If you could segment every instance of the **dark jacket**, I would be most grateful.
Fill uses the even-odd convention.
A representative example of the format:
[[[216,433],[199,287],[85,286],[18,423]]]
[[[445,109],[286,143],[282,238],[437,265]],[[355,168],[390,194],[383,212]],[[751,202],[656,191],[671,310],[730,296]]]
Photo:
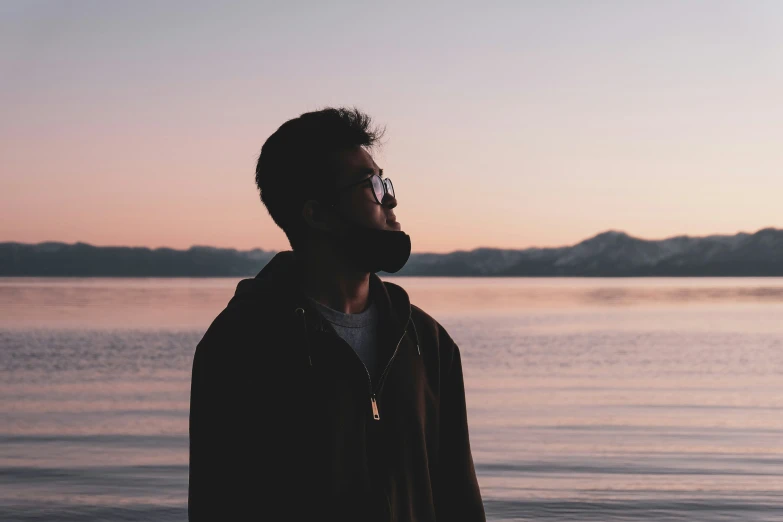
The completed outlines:
[[[485,516],[469,443],[460,351],[441,325],[411,302],[403,288],[371,275],[371,291],[379,310],[379,355],[381,376],[373,383],[358,356],[313,309],[299,289],[296,264],[291,251],[278,253],[254,279],[242,279],[228,305],[215,319],[196,348],[193,362],[190,411],[190,466],[188,510],[190,521],[236,520],[443,521],[485,521]]]

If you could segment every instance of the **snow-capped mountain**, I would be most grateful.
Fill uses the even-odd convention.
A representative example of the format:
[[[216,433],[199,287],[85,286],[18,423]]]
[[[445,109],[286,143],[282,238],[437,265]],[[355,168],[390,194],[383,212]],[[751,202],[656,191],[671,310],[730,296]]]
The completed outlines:
[[[678,276],[783,275],[783,230],[767,228],[753,234],[717,235],[702,237],[678,236],[661,240],[643,240],[619,231],[607,231],[569,247],[516,250],[478,249],[467,252],[456,252],[442,255],[424,254],[414,255],[401,273],[405,275],[508,276]],[[419,256],[426,256],[426,263],[422,263]]]
[[[783,276],[783,229],[766,228],[752,234],[720,235],[701,237],[678,236],[660,240],[647,240],[633,237],[621,231],[606,231],[572,246],[552,248],[504,249],[481,248],[444,254],[423,253],[413,254],[405,267],[397,275],[420,276],[688,276]],[[82,243],[72,244],[49,242],[37,244],[0,243],[0,276],[158,276],[165,277],[236,276],[243,277],[255,275],[275,253],[259,249],[248,251],[198,246],[185,250],[120,247],[97,247]]]

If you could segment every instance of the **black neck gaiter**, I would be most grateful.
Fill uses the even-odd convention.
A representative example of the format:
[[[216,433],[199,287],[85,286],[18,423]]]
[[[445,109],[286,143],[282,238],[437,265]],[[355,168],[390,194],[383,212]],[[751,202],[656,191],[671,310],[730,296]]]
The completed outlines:
[[[355,271],[374,273],[381,271],[389,273],[395,273],[402,269],[410,257],[411,249],[411,239],[409,235],[402,231],[383,230],[356,225],[342,214],[338,214],[348,225],[342,234],[332,236],[341,254]]]

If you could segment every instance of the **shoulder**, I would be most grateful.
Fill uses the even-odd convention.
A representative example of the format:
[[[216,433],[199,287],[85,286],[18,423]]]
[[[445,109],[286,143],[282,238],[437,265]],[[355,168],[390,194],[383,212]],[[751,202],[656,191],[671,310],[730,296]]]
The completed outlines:
[[[442,365],[450,366],[459,349],[456,343],[444,326],[421,308],[415,305],[411,304],[411,319],[416,329],[416,334],[419,338],[423,351],[434,349],[436,350]]]
[[[454,359],[459,357],[459,350],[457,345],[443,325],[420,307],[411,303],[406,290],[395,283],[383,281],[391,299],[404,300],[410,304],[411,320],[423,354],[426,352],[437,357],[439,365],[449,367]]]
[[[434,318],[420,307],[411,303],[407,291],[399,285],[388,281],[383,281],[386,288],[392,301],[410,303],[410,308],[411,318],[418,333],[430,333],[439,339],[443,339],[452,342],[444,327]]]
[[[243,319],[243,314],[236,307],[226,306],[214,319],[209,326],[200,341],[199,346],[208,346],[216,344],[222,344],[230,340],[235,337],[241,337],[240,331],[246,323]]]
[[[233,310],[226,307],[213,320],[196,346],[193,361],[193,373],[206,371],[213,372],[218,371],[221,362],[231,358],[231,354],[236,348],[236,340],[242,337],[237,329],[242,326]]]
[[[411,318],[414,322],[417,328],[425,328],[434,330],[445,333],[445,328],[433,317],[421,308],[411,303]]]
[[[417,328],[423,328],[431,330],[440,337],[452,342],[453,342],[448,332],[442,324],[421,308],[411,303],[411,317]]]
[[[235,361],[246,359],[262,345],[274,343],[278,337],[281,329],[285,326],[280,319],[280,313],[273,314],[269,310],[256,306],[229,304],[214,318],[196,347],[195,357],[215,361],[230,359]]]

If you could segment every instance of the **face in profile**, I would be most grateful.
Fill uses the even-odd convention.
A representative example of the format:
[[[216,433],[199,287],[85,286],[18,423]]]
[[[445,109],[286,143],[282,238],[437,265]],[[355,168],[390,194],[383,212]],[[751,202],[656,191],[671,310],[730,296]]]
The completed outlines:
[[[337,173],[333,180],[335,184],[331,196],[320,200],[308,200],[303,207],[302,216],[313,232],[310,236],[311,254],[316,258],[329,252],[336,254],[351,271],[366,273],[382,271],[394,273],[400,270],[408,260],[411,250],[410,236],[403,232],[394,212],[397,202],[391,181],[385,178],[382,171],[367,151],[359,146],[340,152],[332,161]]]
[[[336,180],[339,197],[336,203],[338,211],[357,225],[369,228],[384,230],[398,231],[402,230],[401,224],[397,221],[394,210],[398,203],[393,193],[393,187],[383,174],[382,170],[377,165],[368,151],[360,146],[341,152],[338,158],[339,172]]]

